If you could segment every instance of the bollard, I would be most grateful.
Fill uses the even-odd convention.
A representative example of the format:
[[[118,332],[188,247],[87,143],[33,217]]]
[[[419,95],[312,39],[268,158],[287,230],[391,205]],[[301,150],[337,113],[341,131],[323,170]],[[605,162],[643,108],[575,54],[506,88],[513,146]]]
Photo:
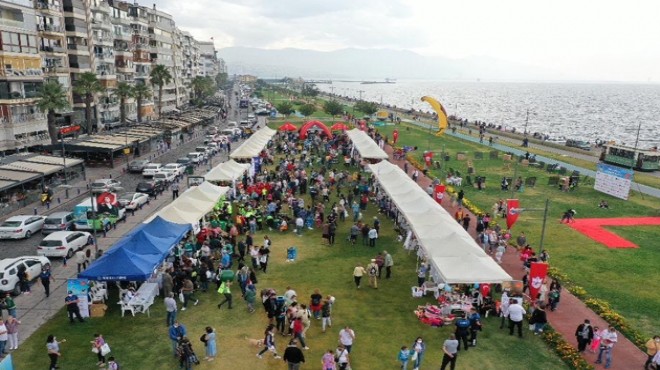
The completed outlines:
[[[109,174],[109,179],[112,179],[112,173]]]
[[[57,199],[58,205],[61,204],[61,200],[59,196]]]
[[[65,199],[69,199],[69,189],[67,189],[69,188],[65,189]]]
[[[81,191],[78,187],[77,191],[77,195],[80,195]]]
[[[36,206],[33,210],[34,215],[37,215],[37,209]]]

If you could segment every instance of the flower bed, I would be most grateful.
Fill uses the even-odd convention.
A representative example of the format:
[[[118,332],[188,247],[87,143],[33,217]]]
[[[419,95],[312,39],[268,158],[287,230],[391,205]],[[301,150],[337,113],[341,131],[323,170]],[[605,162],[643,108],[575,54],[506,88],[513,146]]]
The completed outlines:
[[[561,334],[558,333],[547,324],[546,327],[541,334],[541,338],[548,344],[566,364],[573,369],[582,370],[594,369],[594,367],[585,360],[575,347],[566,341]]]

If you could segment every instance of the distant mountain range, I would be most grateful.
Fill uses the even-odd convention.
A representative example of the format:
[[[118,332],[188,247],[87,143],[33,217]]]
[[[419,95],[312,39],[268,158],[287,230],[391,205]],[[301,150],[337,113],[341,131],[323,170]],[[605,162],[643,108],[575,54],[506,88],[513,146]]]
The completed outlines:
[[[266,78],[294,77],[336,79],[384,80],[386,78],[405,79],[494,80],[568,80],[571,76],[563,76],[556,72],[495,59],[487,57],[473,57],[461,59],[454,59],[439,57],[428,57],[409,51],[382,49],[344,49],[326,52],[290,48],[273,50],[241,47],[230,47],[219,50],[218,54],[227,64],[229,74],[250,74]]]

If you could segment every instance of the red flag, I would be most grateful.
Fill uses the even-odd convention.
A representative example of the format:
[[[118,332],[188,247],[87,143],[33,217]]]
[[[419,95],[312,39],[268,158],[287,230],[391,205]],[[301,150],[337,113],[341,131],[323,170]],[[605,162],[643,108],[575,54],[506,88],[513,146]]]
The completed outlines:
[[[521,210],[519,206],[519,200],[517,199],[507,199],[507,219],[506,217],[507,224],[507,228],[510,230],[517,220],[520,212],[521,212]]]
[[[443,184],[438,184],[440,185],[436,185],[434,191],[434,199],[435,199],[437,203],[442,204],[443,196],[444,198],[445,185]]]
[[[485,284],[480,284],[480,291],[483,297],[485,297],[489,296],[490,290],[490,284],[487,284],[483,283]]]
[[[393,132],[393,144],[396,144],[397,140],[398,140],[399,134],[398,130],[395,129]]]
[[[431,151],[426,151],[428,152],[424,152],[424,158],[426,165],[430,167],[431,165],[432,160],[433,156],[433,152]]]
[[[547,275],[548,269],[548,264],[543,262],[532,262],[530,269],[529,281],[528,281],[531,300],[535,301],[538,295],[540,289]]]

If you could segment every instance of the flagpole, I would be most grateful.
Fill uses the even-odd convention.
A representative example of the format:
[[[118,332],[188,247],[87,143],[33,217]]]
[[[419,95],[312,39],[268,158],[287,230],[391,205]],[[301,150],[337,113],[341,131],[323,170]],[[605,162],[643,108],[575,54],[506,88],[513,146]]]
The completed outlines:
[[[543,249],[543,245],[545,233],[547,218],[549,206],[549,200],[550,199],[546,198],[544,213],[542,228],[540,241],[539,248],[539,253],[541,253]]]

